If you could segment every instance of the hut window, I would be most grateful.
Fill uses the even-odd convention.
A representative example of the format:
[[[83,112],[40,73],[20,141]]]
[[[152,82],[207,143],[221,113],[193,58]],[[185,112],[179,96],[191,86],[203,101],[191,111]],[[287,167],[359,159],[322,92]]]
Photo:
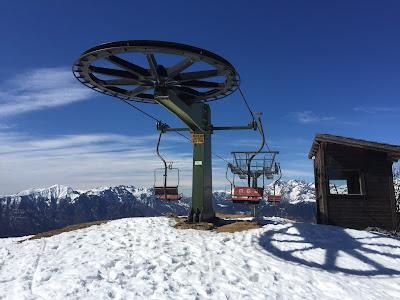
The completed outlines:
[[[329,194],[356,194],[361,195],[359,194],[364,194],[362,190],[362,178],[361,174],[359,170],[328,170],[329,184]]]

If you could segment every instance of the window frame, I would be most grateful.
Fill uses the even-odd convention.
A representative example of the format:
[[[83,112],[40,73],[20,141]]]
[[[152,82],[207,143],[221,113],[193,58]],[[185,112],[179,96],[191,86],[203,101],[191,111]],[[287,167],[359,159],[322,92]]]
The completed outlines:
[[[336,169],[328,169],[327,172],[327,194],[330,196],[337,196],[341,197],[352,196],[366,196],[365,181],[365,176],[363,171],[359,169],[338,169],[334,168]],[[331,180],[345,180],[347,185],[347,189],[349,187],[348,182],[348,178],[351,178],[345,175],[341,177],[336,174],[332,175],[333,171],[334,172],[341,173],[339,172],[348,173],[353,172],[358,174],[358,181],[359,193],[353,193],[339,194],[331,193],[331,191],[330,184]],[[331,179],[332,177],[336,179]]]

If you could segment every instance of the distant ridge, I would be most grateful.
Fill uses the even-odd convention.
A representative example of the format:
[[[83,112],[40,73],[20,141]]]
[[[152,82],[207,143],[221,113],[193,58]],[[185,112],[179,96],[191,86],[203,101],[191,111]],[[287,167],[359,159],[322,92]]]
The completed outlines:
[[[186,215],[190,208],[190,197],[183,197],[181,201],[171,202],[166,202],[154,199],[153,188],[127,186],[123,185],[111,187],[100,187],[84,191],[76,190],[70,187],[61,185],[54,185],[48,188],[36,188],[25,190],[16,194],[7,196],[0,196],[0,237],[21,236],[35,234],[42,232],[61,228],[72,224],[130,217],[149,217],[171,213],[179,215]],[[281,181],[276,184],[275,193],[282,194],[283,203],[278,206],[272,206],[266,203],[261,203],[259,209],[260,215],[267,216],[282,215],[281,209],[285,208],[283,215],[302,221],[311,222],[315,221],[315,211],[314,184],[303,181],[290,180],[286,182]],[[233,204],[226,200],[227,196],[225,192],[217,191],[213,193],[214,208],[217,212],[233,214],[243,214],[249,212],[249,207],[238,204]],[[272,194],[274,188],[270,185],[265,188],[265,194]]]

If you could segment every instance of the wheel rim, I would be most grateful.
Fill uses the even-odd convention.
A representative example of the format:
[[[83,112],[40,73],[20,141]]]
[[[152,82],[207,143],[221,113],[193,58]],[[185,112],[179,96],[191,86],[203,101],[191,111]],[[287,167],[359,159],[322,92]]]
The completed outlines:
[[[240,78],[233,66],[227,61],[221,57],[204,49],[182,44],[158,41],[123,41],[103,44],[92,48],[83,53],[73,65],[74,76],[83,84],[101,93],[131,101],[150,103],[155,103],[153,91],[155,87],[160,86],[173,90],[180,98],[188,104],[199,102],[206,102],[221,99],[233,93],[240,86]]]

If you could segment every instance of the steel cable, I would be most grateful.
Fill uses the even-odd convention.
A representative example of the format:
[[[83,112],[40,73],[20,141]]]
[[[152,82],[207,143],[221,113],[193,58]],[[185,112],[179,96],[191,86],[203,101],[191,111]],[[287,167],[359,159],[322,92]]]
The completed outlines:
[[[123,99],[119,98],[116,99],[118,99],[125,103],[129,105],[133,108],[144,114],[149,117],[156,121],[161,122],[161,121],[140,109],[127,101]],[[210,153],[222,160],[226,162],[226,163],[230,163],[229,162],[220,156],[212,152]],[[179,132],[175,131],[173,131],[188,140],[190,141],[192,140]]]
[[[240,86],[238,89],[245,103],[245,104],[249,111],[253,120],[255,120],[253,113],[250,108],[247,101],[246,100],[240,88]],[[267,143],[264,138],[264,142],[269,152],[271,152],[269,147]],[[258,128],[258,131],[261,133],[259,134],[263,134],[260,130],[260,128]],[[270,154],[270,155],[272,159],[272,154]]]
[[[251,110],[241,90],[239,86],[238,89],[248,109],[251,116],[252,120],[254,120],[253,112]]]

